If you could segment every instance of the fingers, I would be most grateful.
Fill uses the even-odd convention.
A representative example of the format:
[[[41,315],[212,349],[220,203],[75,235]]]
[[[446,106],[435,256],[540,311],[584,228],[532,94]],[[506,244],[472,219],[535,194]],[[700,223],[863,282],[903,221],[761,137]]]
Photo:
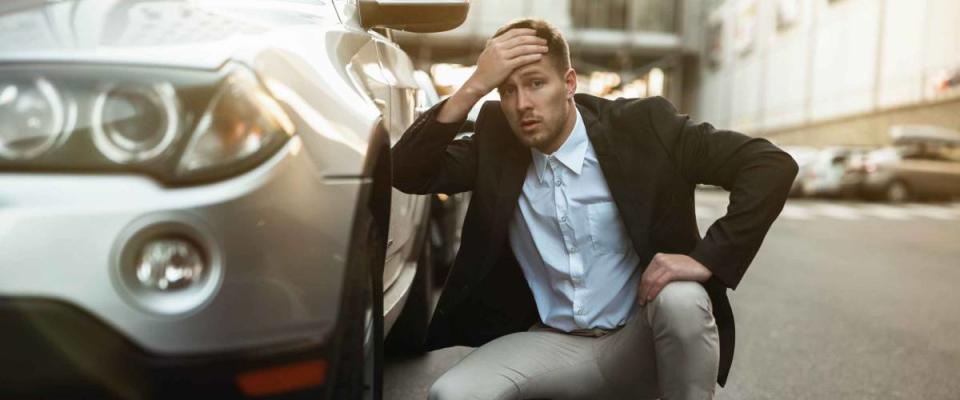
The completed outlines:
[[[642,306],[653,300],[656,296],[671,279],[670,270],[666,264],[662,263],[659,257],[654,257],[642,275],[640,288],[638,292],[638,301]]]
[[[489,40],[486,47],[478,58],[475,82],[486,91],[492,90],[508,77],[511,72],[517,68],[538,61],[548,50],[545,39],[535,36],[536,30],[524,28],[515,28],[495,38]]]
[[[530,34],[532,35],[525,35],[516,37],[497,43],[505,49],[511,49],[519,46],[530,45],[547,45],[547,40],[537,36]]]
[[[525,34],[508,38],[499,37],[494,39],[490,45],[500,57],[505,60],[509,60],[518,56],[538,52],[544,53],[548,50],[546,40],[534,35],[532,30],[526,30],[532,32],[529,34]]]
[[[536,53],[534,54],[529,54],[521,56],[516,57],[508,61],[508,65],[511,69],[515,69],[521,66],[535,62],[537,62],[544,55],[541,53]]]
[[[514,38],[519,36],[526,35],[535,36],[536,30],[528,28],[514,28],[509,30],[503,34],[493,39],[496,40],[498,39],[506,41]]]
[[[650,287],[649,288],[646,296],[642,303],[644,305],[654,300],[667,284],[670,283],[669,275],[665,273],[661,273],[658,277],[654,279]]]
[[[548,46],[532,45],[524,45],[522,46],[518,46],[508,50],[503,53],[503,57],[508,61],[518,57],[527,55],[532,54],[543,54],[548,52]]]
[[[537,37],[525,36],[526,37],[517,38],[509,42],[493,44],[492,49],[498,58],[504,61],[509,61],[517,57],[529,54],[540,53],[546,53],[549,49],[546,45],[546,41]]]

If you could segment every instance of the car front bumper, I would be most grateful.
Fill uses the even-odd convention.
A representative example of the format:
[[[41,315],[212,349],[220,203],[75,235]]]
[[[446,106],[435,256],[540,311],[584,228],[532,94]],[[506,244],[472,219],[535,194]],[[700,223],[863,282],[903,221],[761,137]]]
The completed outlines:
[[[308,371],[314,376],[301,376],[299,385],[287,385],[284,390],[269,395],[284,398],[324,398],[332,388],[327,382],[326,360],[330,359],[330,347],[306,341],[245,351],[187,356],[158,355],[139,347],[125,336],[87,312],[62,301],[28,298],[0,298],[0,339],[3,351],[0,356],[0,396],[7,398],[87,398],[107,399],[182,398],[264,398],[250,382],[250,377],[264,371],[302,366],[312,366]]]
[[[354,209],[364,180],[358,177],[325,178],[304,150],[297,136],[267,162],[240,176],[212,184],[179,188],[164,187],[143,176],[2,173],[0,182],[0,297],[9,299],[28,298],[60,302],[84,311],[147,353],[171,357],[188,357],[200,354],[221,354],[302,342],[326,343],[337,320]],[[153,235],[170,233],[194,238],[204,250],[210,269],[218,269],[206,293],[181,301],[179,312],[159,312],[152,302],[165,302],[164,295],[154,293],[146,300],[126,290],[118,276],[133,267],[121,257]],[[20,344],[14,341],[0,342],[0,355]]]

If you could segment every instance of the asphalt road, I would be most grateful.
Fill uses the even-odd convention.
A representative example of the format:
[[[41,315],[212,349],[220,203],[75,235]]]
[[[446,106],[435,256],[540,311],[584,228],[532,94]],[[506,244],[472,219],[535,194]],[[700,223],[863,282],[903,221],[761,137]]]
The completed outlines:
[[[737,349],[728,385],[718,391],[717,399],[960,399],[960,271],[960,203],[892,206],[874,203],[791,199],[776,223],[739,288],[730,294],[737,320]],[[388,360],[385,376],[385,398],[392,400],[425,399],[430,384],[469,352],[471,348],[451,348],[414,358]],[[698,192],[698,213],[702,232],[726,209],[726,192],[706,190]]]

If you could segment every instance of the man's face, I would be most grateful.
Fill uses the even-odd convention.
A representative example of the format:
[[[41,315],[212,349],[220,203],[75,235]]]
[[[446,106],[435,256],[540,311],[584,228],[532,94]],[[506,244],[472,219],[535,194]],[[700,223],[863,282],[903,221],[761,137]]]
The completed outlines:
[[[575,88],[576,80],[575,72],[571,69],[562,75],[547,57],[543,57],[538,61],[514,70],[498,88],[501,99],[501,106],[514,133],[523,145],[536,148],[545,153],[552,153],[562,144],[569,115],[569,101]]]

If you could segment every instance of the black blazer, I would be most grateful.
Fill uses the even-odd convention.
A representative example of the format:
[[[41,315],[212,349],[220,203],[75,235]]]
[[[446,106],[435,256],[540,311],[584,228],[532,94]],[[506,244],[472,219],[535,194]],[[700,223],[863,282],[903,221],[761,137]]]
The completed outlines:
[[[781,211],[798,168],[790,156],[766,140],[695,123],[662,98],[608,100],[579,93],[574,97],[606,180],[640,262],[639,268],[645,268],[657,252],[687,254],[710,269],[714,276],[703,284],[711,298],[720,338],[720,368],[717,382],[724,385],[732,362],[734,343],[734,319],[725,289],[736,289],[770,226]],[[426,346],[429,350],[457,345],[478,346],[502,335],[527,329],[539,319],[531,293],[508,244],[508,223],[513,215],[531,157],[530,152],[514,136],[497,102],[488,102],[482,106],[472,138],[453,140],[461,123],[444,124],[435,120],[442,102],[417,119],[392,150],[393,181],[396,188],[409,194],[473,192],[463,228],[461,245],[430,325]],[[721,186],[730,192],[729,212],[710,227],[703,240],[699,234],[695,213],[694,190],[697,183]]]

